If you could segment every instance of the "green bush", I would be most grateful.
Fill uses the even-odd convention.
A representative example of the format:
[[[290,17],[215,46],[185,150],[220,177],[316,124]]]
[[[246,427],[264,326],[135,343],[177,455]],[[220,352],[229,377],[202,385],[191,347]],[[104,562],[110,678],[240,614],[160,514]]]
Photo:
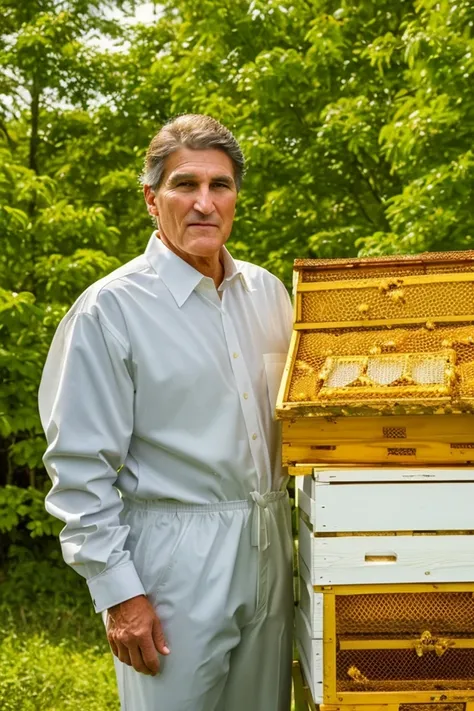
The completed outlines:
[[[81,709],[81,711],[118,711],[119,707],[111,654],[101,645],[80,651],[73,651],[74,639],[69,639],[66,644],[55,642],[45,633],[19,634],[13,632],[0,639],[0,708],[5,711],[65,711]],[[44,623],[46,628],[49,622],[46,617]]]
[[[113,663],[101,617],[94,613],[86,583],[61,561],[57,541],[56,548],[43,560],[32,559],[11,560],[0,574],[0,711],[65,711],[76,709],[83,711],[119,711]]]

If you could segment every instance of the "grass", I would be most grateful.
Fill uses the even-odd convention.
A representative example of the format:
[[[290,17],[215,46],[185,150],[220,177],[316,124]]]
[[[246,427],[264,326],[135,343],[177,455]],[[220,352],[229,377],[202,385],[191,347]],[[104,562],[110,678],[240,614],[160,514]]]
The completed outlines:
[[[120,711],[112,658],[106,639],[101,617],[94,613],[86,585],[74,572],[64,567],[46,562],[27,561],[14,566],[7,575],[0,576],[0,711]]]
[[[101,619],[93,611],[86,585],[73,571],[42,562],[27,561],[13,566],[0,585],[0,710],[5,711],[95,711],[119,711],[113,664]]]
[[[76,709],[83,711],[118,711],[119,707],[112,663],[109,652],[97,646],[77,651],[60,641],[51,638],[50,632],[23,634],[10,632],[0,640],[0,708],[4,711],[65,711]]]

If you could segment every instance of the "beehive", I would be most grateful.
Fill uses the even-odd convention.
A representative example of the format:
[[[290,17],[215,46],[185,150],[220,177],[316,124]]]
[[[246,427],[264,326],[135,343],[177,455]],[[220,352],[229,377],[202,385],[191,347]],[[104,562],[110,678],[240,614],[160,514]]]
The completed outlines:
[[[277,404],[277,414],[283,424],[283,458],[291,473],[309,475],[298,478],[300,591],[295,633],[310,708],[322,711],[474,711],[474,516],[471,503],[474,499],[474,251],[362,260],[297,260],[295,264],[295,316],[294,333]]]
[[[461,704],[460,711],[474,711],[474,516],[471,511],[474,492],[474,471],[473,467],[423,469],[383,467],[373,468],[330,468],[319,465],[310,476],[298,477],[300,590],[296,619],[296,637],[301,666],[309,688],[311,709],[318,705],[325,711],[404,711],[404,705],[413,705],[405,711],[430,711],[420,704]]]
[[[298,473],[297,467],[323,462],[356,464],[379,463],[404,464],[467,464],[474,459],[474,251],[369,259],[337,260],[295,260],[295,316],[293,338],[276,409],[277,417],[283,420],[283,459],[292,474]]]

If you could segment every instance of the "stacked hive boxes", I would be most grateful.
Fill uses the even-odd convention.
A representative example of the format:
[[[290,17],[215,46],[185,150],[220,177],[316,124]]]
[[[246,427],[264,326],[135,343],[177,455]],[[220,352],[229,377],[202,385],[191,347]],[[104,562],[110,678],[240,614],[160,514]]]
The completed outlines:
[[[295,326],[290,352],[277,404],[277,414],[283,421],[283,458],[292,475],[305,475],[298,480],[300,589],[296,626],[300,661],[311,695],[311,704],[332,711],[474,711],[474,251],[362,260],[298,260],[295,264]]]

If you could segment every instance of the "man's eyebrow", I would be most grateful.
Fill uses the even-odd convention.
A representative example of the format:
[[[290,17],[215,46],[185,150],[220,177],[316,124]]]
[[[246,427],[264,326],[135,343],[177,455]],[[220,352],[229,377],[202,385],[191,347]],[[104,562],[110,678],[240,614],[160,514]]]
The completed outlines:
[[[197,176],[193,173],[189,173],[180,172],[171,175],[167,181],[168,185],[173,186],[177,185],[180,181],[197,181]],[[227,175],[219,175],[212,177],[211,182],[214,183],[218,182],[223,183],[232,188],[235,184],[233,178]]]
[[[196,175],[192,173],[186,173],[183,172],[179,173],[175,173],[170,176],[167,181],[169,185],[175,185],[179,182],[183,180],[196,180]]]
[[[211,182],[219,182],[227,184],[229,186],[233,186],[234,184],[234,179],[227,175],[221,175],[219,176],[215,176],[213,177]]]

